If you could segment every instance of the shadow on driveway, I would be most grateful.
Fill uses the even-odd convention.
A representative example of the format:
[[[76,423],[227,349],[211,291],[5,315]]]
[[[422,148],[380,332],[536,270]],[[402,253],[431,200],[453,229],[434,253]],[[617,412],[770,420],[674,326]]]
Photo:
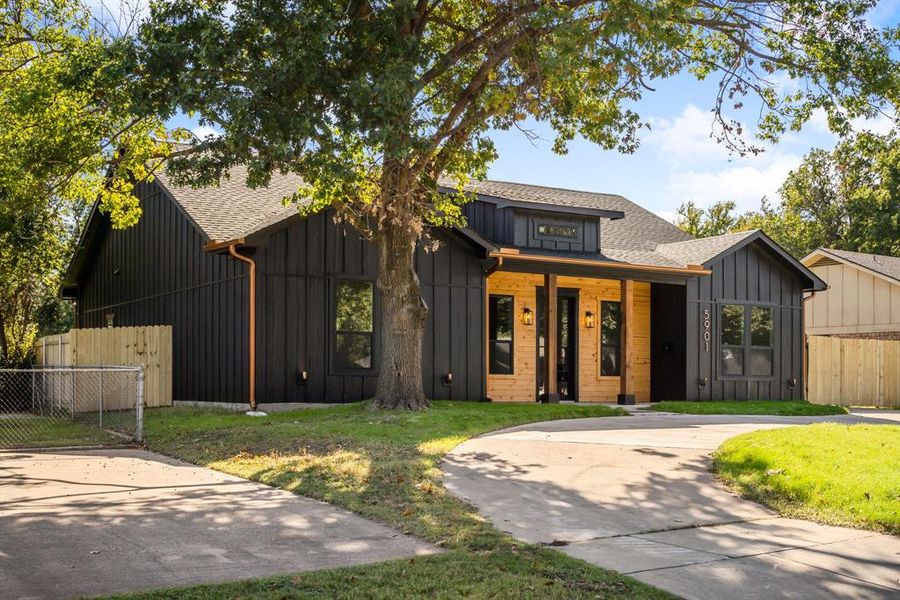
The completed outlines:
[[[98,450],[62,452],[0,453],[0,586],[3,598],[69,598],[247,578],[394,559],[435,551],[434,547],[327,504],[141,450]]]

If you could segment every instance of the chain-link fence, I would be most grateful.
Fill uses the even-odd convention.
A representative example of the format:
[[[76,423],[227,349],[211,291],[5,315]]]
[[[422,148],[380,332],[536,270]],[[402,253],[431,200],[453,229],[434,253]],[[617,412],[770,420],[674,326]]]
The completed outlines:
[[[143,399],[144,377],[143,367],[92,366],[88,367],[66,366],[29,369],[0,369],[0,448],[101,444],[131,441],[143,442]]]

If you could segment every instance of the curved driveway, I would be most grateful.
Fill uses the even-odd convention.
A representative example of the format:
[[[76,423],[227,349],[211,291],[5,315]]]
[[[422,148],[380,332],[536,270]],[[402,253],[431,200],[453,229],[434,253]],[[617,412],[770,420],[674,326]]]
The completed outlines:
[[[900,538],[866,531],[820,525],[805,521],[781,518],[768,509],[730,494],[710,473],[710,453],[725,439],[752,430],[824,421],[900,423],[900,413],[883,411],[836,417],[707,416],[651,413],[622,418],[594,418],[531,424],[472,439],[457,447],[443,465],[445,485],[455,494],[471,502],[499,528],[526,542],[545,544],[602,567],[616,570],[686,598],[900,598]]]

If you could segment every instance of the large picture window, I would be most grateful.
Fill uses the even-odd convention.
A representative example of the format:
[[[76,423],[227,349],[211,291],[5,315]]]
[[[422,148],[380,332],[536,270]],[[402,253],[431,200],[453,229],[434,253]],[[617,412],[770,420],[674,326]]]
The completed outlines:
[[[337,281],[335,289],[335,334],[334,367],[342,369],[370,369],[372,365],[373,325],[374,321],[373,294],[373,283],[368,281],[345,281]]]
[[[747,306],[736,304],[723,304],[720,310],[720,374],[726,376],[770,377],[773,373],[774,351],[774,312],[771,307]]]
[[[602,301],[600,311],[600,376],[621,376],[621,307],[620,302]]]
[[[489,374],[513,374],[514,297],[507,295],[490,295],[489,300]]]

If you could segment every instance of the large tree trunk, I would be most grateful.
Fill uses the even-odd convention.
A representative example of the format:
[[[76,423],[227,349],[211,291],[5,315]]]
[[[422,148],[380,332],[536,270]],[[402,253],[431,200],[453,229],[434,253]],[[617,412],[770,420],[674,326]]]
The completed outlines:
[[[384,220],[379,227],[377,236],[378,258],[378,287],[381,297],[381,350],[378,388],[372,404],[377,408],[419,410],[429,407],[429,403],[424,393],[422,374],[422,349],[428,309],[422,298],[418,278],[413,267],[419,228],[408,208],[411,203],[410,195],[415,193],[408,184],[408,173],[401,167],[395,165],[385,176],[383,193],[393,197],[383,199],[393,206],[395,216]]]

